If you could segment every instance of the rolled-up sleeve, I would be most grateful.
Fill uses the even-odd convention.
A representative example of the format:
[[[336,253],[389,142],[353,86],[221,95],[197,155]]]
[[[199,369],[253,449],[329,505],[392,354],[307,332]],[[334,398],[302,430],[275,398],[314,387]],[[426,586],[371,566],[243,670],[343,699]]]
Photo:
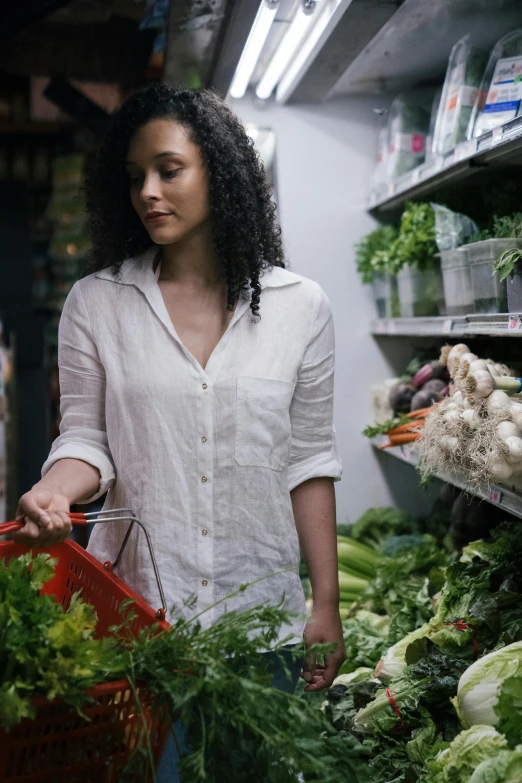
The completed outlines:
[[[115,482],[115,470],[108,443],[105,422],[105,374],[92,333],[87,309],[81,291],[81,283],[75,283],[65,303],[60,320],[58,358],[59,368],[61,423],[59,436],[53,443],[49,457],[42,467],[42,477],[46,474],[54,463],[61,459],[70,458],[81,460],[98,469],[100,473],[100,483],[97,491],[90,498],[80,499],[83,504],[99,498]]]
[[[333,318],[330,303],[324,291],[318,285],[318,290],[311,323],[310,335],[299,371],[290,410],[292,436],[288,475],[289,492],[308,479],[319,477],[330,477],[337,481],[341,479],[342,469],[333,422],[335,342]]]

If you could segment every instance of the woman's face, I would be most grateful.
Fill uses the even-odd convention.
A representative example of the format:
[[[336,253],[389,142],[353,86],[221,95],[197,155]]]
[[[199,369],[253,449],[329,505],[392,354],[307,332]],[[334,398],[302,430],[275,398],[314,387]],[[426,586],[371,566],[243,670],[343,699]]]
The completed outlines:
[[[154,243],[161,245],[173,244],[195,233],[209,222],[208,187],[207,173],[198,147],[191,142],[184,127],[173,119],[158,119],[150,122],[138,129],[129,143],[126,166],[129,177],[131,203]]]

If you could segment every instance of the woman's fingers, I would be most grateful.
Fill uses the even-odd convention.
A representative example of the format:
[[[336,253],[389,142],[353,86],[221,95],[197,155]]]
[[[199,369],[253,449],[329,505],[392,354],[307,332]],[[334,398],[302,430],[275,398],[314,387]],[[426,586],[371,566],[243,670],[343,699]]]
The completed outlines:
[[[17,518],[27,517],[41,528],[49,528],[51,525],[51,517],[47,509],[42,507],[38,502],[34,494],[30,492],[24,495],[20,498]]]
[[[49,524],[39,525],[27,516],[23,517],[24,526],[21,530],[14,534],[15,541],[29,546],[49,546],[63,542],[68,536],[71,530],[71,522],[67,514],[62,511],[50,511],[45,513],[49,520]]]

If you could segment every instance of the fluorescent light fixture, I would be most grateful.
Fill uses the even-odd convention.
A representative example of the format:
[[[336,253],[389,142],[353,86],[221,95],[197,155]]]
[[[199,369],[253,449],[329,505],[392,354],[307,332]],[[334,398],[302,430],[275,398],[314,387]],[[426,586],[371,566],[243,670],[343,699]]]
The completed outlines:
[[[309,0],[303,0],[298,9],[286,33],[274,55],[257,87],[256,92],[257,97],[261,99],[269,98],[300,44],[314,20],[314,10],[316,3]]]
[[[282,104],[292,91],[302,70],[338,8],[344,0],[331,0],[325,6],[305,41],[288,69],[278,84],[276,94],[276,100]]]
[[[236,69],[230,90],[231,97],[238,99],[243,97],[248,87],[249,82],[269,32],[277,11],[278,0],[263,0],[260,6]]]

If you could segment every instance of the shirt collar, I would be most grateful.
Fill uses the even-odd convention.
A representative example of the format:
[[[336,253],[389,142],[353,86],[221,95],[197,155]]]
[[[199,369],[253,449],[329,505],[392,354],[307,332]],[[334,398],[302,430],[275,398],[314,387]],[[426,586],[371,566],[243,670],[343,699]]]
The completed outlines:
[[[114,273],[113,268],[107,268],[95,273],[95,277],[126,285],[134,285],[142,290],[156,277],[154,270],[154,262],[157,251],[157,246],[152,246],[134,258],[127,259],[122,265],[118,275]],[[279,267],[273,267],[264,271],[260,279],[261,288],[278,288],[302,282],[300,276],[286,269]]]

